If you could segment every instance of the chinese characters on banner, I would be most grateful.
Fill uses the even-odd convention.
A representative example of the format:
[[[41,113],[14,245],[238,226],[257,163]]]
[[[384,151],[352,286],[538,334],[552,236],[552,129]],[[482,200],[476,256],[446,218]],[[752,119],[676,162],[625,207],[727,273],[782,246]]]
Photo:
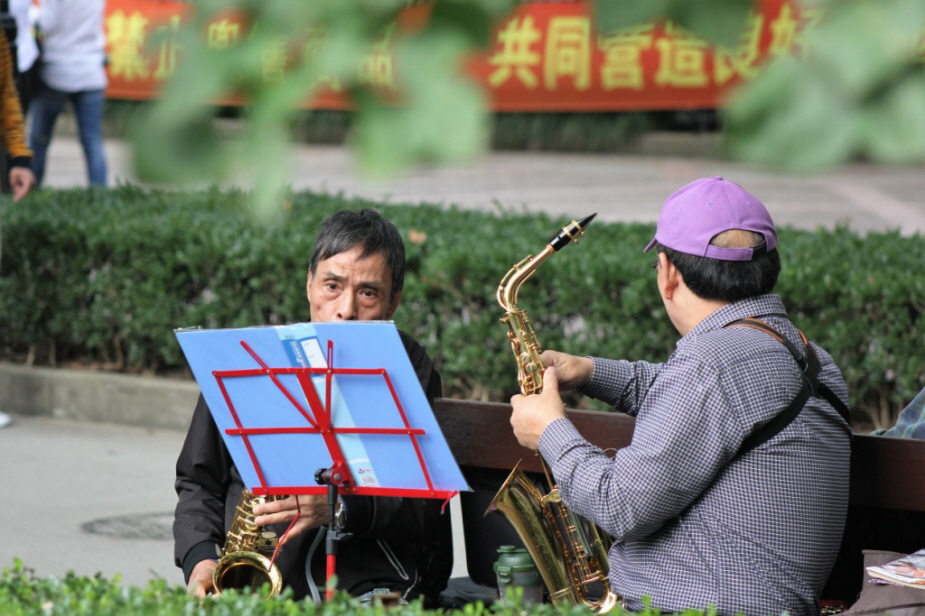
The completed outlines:
[[[801,33],[818,18],[818,12],[801,8],[796,0],[762,0],[747,24],[740,47],[732,49],[719,48],[693,37],[670,24],[646,24],[623,31],[599,35],[592,24],[590,4],[583,2],[521,3],[497,29],[492,50],[468,61],[466,69],[487,88],[495,111],[599,111],[646,110],[717,107],[730,87],[753,77],[767,58],[799,49]],[[157,36],[165,29],[178,29],[191,5],[165,0],[108,0],[106,23],[109,56],[110,98],[139,100],[156,97],[160,83],[172,74],[182,53],[169,38]],[[387,35],[372,48],[359,70],[365,83],[387,92],[394,87],[396,71]],[[217,50],[231,45],[246,34],[244,22],[230,15],[211,20],[207,30],[208,44]],[[335,81],[319,84],[317,96],[304,102],[305,108],[347,109],[349,105]],[[288,58],[282,40],[278,49],[266,49],[263,64],[267,79],[280,78]],[[216,103],[240,104],[230,97]],[[410,13],[423,10],[420,5],[405,10]]]

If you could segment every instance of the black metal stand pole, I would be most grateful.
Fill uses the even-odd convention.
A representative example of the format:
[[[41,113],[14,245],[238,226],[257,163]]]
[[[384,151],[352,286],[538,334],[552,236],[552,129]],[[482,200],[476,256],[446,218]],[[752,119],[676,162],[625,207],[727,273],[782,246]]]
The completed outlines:
[[[344,536],[337,527],[335,518],[338,493],[338,487],[344,484],[344,475],[333,467],[329,469],[320,469],[316,471],[315,478],[318,485],[327,485],[327,502],[329,513],[329,521],[326,528],[326,600],[331,600],[335,590],[330,582],[336,573],[336,558],[339,540]]]

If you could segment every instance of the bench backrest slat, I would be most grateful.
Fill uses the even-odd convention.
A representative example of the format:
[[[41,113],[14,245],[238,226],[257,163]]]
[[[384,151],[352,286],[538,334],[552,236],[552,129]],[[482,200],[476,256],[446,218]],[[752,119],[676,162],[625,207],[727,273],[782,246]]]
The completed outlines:
[[[853,439],[852,452],[850,499],[852,504],[880,508],[925,511],[925,441],[856,434]],[[509,422],[511,408],[509,404],[442,398],[435,402],[435,414],[460,467],[510,469],[520,460],[524,470],[540,471],[538,455],[518,445]],[[567,414],[580,432],[599,447],[616,449],[628,445],[632,438],[634,419],[622,414],[568,409]]]

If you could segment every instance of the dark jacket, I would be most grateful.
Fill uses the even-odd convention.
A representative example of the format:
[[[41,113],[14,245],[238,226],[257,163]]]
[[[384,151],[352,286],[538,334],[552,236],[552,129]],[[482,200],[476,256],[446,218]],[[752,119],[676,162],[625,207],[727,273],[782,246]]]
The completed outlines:
[[[339,542],[337,557],[338,588],[358,596],[375,589],[386,588],[410,600],[424,594],[428,606],[435,606],[440,592],[446,585],[453,565],[452,542],[449,508],[441,512],[444,503],[440,500],[391,497],[348,496],[343,499],[347,515],[344,532],[353,535]],[[216,558],[222,547],[243,487],[242,481],[204,399],[200,395],[186,439],[177,462],[175,487],[179,498],[174,521],[175,563],[182,568],[187,581],[196,563],[205,559]],[[280,549],[276,562],[283,576],[284,586],[292,589],[296,598],[324,595],[325,573],[325,532],[323,528],[305,532],[289,541]],[[440,377],[423,347],[403,332],[399,334],[429,402],[442,394]],[[311,552],[311,582],[307,579],[305,563]],[[287,525],[283,524],[272,527],[281,536]]]

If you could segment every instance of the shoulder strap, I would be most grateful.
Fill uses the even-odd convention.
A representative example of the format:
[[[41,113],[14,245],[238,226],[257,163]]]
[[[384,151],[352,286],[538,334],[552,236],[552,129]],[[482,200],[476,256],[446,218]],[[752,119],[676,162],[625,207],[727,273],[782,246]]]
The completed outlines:
[[[820,396],[832,405],[847,422],[850,418],[849,408],[826,385],[817,381],[821,366],[817,354],[803,333],[798,330],[804,349],[802,355],[793,344],[768,323],[755,318],[744,318],[729,323],[725,326],[747,326],[767,333],[783,344],[794,358],[800,368],[803,384],[793,401],[781,412],[771,420],[759,428],[745,439],[737,455],[741,455],[768,441],[780,432],[795,419],[810,396]]]

